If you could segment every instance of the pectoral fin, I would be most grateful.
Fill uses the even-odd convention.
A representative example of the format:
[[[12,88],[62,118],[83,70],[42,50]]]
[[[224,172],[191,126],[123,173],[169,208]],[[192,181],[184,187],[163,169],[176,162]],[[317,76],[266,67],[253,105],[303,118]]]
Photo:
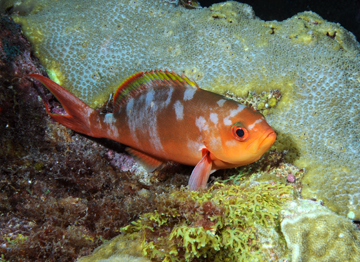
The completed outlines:
[[[152,172],[159,167],[164,164],[164,162],[146,154],[142,152],[136,150],[132,148],[128,147],[127,149],[126,147],[126,151],[134,157],[136,161],[143,165],[148,172]]]
[[[197,190],[201,188],[206,188],[206,185],[211,172],[212,166],[212,161],[210,157],[210,153],[211,152],[206,149],[202,149],[203,156],[202,158],[195,167],[190,177],[189,182],[189,186],[190,190]]]

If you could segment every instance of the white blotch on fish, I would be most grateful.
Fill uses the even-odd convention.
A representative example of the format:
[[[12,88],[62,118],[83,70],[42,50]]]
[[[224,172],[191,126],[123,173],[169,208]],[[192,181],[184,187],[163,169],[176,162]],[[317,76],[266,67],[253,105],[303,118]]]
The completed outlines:
[[[247,107],[245,106],[240,104],[237,109],[234,109],[230,111],[230,115],[225,118],[224,117],[224,121],[223,119],[225,125],[232,125],[232,120],[231,122],[230,118],[233,117]]]
[[[256,120],[253,124],[252,124],[248,126],[248,130],[252,130],[257,123],[260,123],[264,120],[261,119]]]
[[[182,120],[183,118],[183,108],[184,110],[182,103],[178,100],[174,103],[174,107],[177,121],[178,120]]]
[[[200,131],[208,130],[208,126],[206,121],[204,117],[201,116],[197,118],[195,123],[197,127],[198,127]]]
[[[217,103],[221,108],[223,106],[226,101],[225,99],[219,99],[221,100],[217,101]]]
[[[216,125],[218,122],[218,114],[216,113],[210,113],[210,120]]]
[[[238,141],[233,140],[230,140],[226,141],[225,145],[228,147],[236,146],[238,143]]]
[[[131,116],[133,111],[134,111],[134,98],[130,99],[126,105],[127,121],[130,131],[131,136],[132,138],[136,143],[138,145],[140,144],[136,134],[137,127],[137,123],[136,118]]]
[[[196,88],[187,88],[184,93],[184,98],[183,96],[184,101],[187,101],[192,99],[196,91]]]
[[[116,119],[114,118],[112,113],[107,113],[104,118],[104,124],[105,122],[108,126],[108,127],[107,131],[108,135],[113,135],[111,136],[118,137],[119,135],[119,131],[115,124],[116,123]]]

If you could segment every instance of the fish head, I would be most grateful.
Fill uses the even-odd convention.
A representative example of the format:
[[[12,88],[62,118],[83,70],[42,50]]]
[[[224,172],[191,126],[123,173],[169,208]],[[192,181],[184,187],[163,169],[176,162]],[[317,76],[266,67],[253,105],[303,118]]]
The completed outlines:
[[[210,151],[213,158],[224,162],[224,166],[226,166],[226,162],[229,166],[243,166],[255,162],[269,149],[276,139],[276,135],[275,132],[266,121],[263,115],[250,108],[239,104],[237,110],[232,109],[223,119],[217,127],[216,138],[213,137],[206,141],[206,148]]]

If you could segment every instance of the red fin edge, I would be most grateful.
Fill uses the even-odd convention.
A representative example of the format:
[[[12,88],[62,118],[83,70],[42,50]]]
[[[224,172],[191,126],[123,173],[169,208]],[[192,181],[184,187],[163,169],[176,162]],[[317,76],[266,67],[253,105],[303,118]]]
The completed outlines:
[[[131,98],[135,97],[140,94],[145,90],[150,87],[154,88],[166,85],[169,86],[176,86],[189,88],[191,87],[198,88],[198,85],[193,81],[188,78],[184,75],[179,75],[174,72],[170,72],[167,70],[154,70],[156,71],[144,72],[140,72],[133,75],[128,78],[119,86],[115,92],[114,96],[113,103],[114,112],[118,111],[120,107],[128,102]]]
[[[203,152],[203,156],[201,160],[198,163],[193,170],[189,180],[189,189],[195,191],[201,189],[205,189],[209,177],[211,173],[212,165],[212,161],[210,157],[210,153],[207,149],[203,149],[202,152]]]
[[[135,87],[137,86],[132,85],[137,79],[141,78],[144,74],[143,72],[139,72],[127,78],[117,89],[114,94],[113,102],[113,106],[114,112],[119,110],[119,107],[124,104],[128,101],[129,97],[132,97],[137,94],[141,92],[145,87],[140,88],[140,86]]]

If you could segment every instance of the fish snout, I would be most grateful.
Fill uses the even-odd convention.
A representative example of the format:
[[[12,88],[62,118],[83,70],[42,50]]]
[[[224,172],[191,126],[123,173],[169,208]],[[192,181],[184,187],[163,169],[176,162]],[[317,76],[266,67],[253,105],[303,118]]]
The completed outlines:
[[[248,152],[251,152],[253,155],[258,157],[259,158],[268,150],[275,141],[277,136],[276,135],[275,131],[271,128],[270,128],[266,130],[261,135],[250,144],[249,144],[247,148]]]
[[[264,133],[261,137],[260,140],[259,148],[258,149],[259,151],[263,151],[263,153],[269,149],[275,141],[277,137],[275,131],[271,128],[265,132]]]

